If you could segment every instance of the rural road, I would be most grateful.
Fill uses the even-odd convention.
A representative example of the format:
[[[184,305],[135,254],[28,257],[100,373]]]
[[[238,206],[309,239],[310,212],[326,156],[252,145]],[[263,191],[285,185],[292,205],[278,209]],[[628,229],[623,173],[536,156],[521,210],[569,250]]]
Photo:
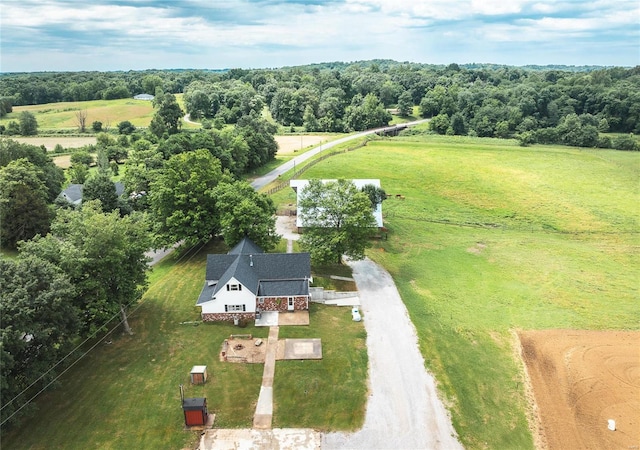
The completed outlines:
[[[322,449],[463,449],[458,441],[448,413],[438,396],[434,379],[425,369],[423,357],[419,351],[416,332],[389,272],[368,259],[360,261],[349,262],[357,285],[367,334],[367,345],[369,360],[369,394],[363,428],[355,433],[327,433],[322,436]]]
[[[357,139],[372,134],[381,129],[387,127],[382,127],[361,132],[344,137],[318,146],[290,160],[263,176],[255,179],[251,184],[254,189],[258,190],[272,182],[279,176],[294,168],[295,166],[300,164],[323,151],[354,139]],[[431,119],[423,119],[417,121],[409,122],[402,125],[412,126],[426,122]]]

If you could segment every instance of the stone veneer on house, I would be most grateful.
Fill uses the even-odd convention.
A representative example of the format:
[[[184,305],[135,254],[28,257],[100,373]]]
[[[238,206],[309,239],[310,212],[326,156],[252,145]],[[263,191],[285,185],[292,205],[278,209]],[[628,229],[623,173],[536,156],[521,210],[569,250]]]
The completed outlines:
[[[236,319],[249,321],[255,319],[255,313],[247,312],[231,312],[227,313],[202,313],[202,320],[206,322],[225,321],[233,323]],[[259,297],[257,301],[257,308],[261,311],[273,311],[286,312],[288,309],[288,297]],[[308,310],[309,306],[309,298],[305,296],[296,296],[294,299],[294,311],[304,310]],[[259,303],[260,300],[264,300],[263,303]]]
[[[240,320],[244,320],[248,321],[255,320],[255,313],[237,312],[232,313],[203,313],[202,318],[203,322],[213,322],[226,321],[232,323],[237,319]]]
[[[284,297],[258,297],[256,307],[262,311],[288,311],[288,297]],[[306,296],[296,296],[294,299],[294,311],[303,310],[309,310],[309,298]]]

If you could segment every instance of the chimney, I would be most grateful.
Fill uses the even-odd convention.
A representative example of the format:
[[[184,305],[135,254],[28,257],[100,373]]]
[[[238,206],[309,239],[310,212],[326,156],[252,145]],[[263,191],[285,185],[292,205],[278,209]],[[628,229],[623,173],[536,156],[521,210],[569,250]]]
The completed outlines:
[[[253,261],[252,254],[249,255],[250,259],[250,266],[253,267]]]

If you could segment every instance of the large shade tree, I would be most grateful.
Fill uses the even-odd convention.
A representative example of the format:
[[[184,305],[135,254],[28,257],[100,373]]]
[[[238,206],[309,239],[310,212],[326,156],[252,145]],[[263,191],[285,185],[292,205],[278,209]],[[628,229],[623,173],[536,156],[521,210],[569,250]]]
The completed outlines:
[[[301,193],[300,198],[299,209],[304,229],[301,239],[302,246],[309,251],[315,263],[341,263],[343,254],[353,259],[362,259],[371,237],[374,233],[376,224],[372,211],[372,203],[367,194],[357,189],[354,183],[349,180],[340,180],[324,183],[320,180],[311,180]]]
[[[275,227],[275,217],[276,209],[271,198],[256,191],[245,181],[238,181],[229,183],[220,183],[216,189],[217,205],[220,215],[221,232],[225,241],[229,246],[233,246],[239,242],[246,236],[253,240],[259,246],[265,250],[272,250],[280,239]]]
[[[31,112],[27,111],[22,111],[19,116],[19,124],[20,134],[24,136],[29,136],[37,134],[38,125],[37,121],[35,117]]]
[[[43,175],[39,168],[25,158],[11,161],[7,166],[0,168],[0,245],[14,249],[18,241],[30,239],[39,233],[45,235],[48,231],[52,215],[47,202],[47,188],[42,180]]]
[[[28,396],[46,386],[59,371],[51,370],[63,355],[67,353],[78,334],[79,328],[79,311],[72,301],[77,292],[68,277],[56,266],[35,256],[21,256],[15,259],[0,258],[0,343],[0,388],[1,422],[13,423],[18,418],[31,410],[27,404]]]
[[[148,269],[148,259],[145,254],[151,247],[148,226],[141,215],[129,215],[121,218],[117,211],[103,213],[99,201],[86,201],[79,210],[59,210],[56,218],[51,227],[51,233],[44,237],[25,242],[20,248],[21,252],[45,259],[61,268],[70,278],[76,288],[73,304],[83,312],[81,316],[83,331],[87,333],[102,327],[119,312],[126,333],[131,333],[127,318],[128,307],[140,299],[146,285],[146,273]]]
[[[173,94],[162,94],[155,97],[154,101],[154,105],[157,109],[153,117],[149,126],[149,130],[158,137],[162,137],[166,133],[170,134],[175,134],[179,131],[181,124],[180,120],[184,113]]]
[[[188,246],[207,241],[219,232],[220,224],[216,201],[215,189],[221,180],[230,178],[223,174],[220,161],[204,148],[172,156],[165,164],[155,180],[151,182],[150,207],[159,245],[170,245],[183,240]]]
[[[10,139],[2,139],[0,142],[0,167],[5,166],[11,162],[18,159],[25,158],[30,162],[36,166],[42,171],[41,178],[47,189],[47,198],[49,202],[53,202],[60,193],[62,184],[65,180],[64,172],[61,168],[56,166],[52,159],[44,148],[28,144],[23,144]]]
[[[118,198],[115,185],[112,179],[112,172],[108,165],[106,150],[102,149],[98,153],[98,168],[97,172],[87,179],[84,185],[83,192],[83,201],[94,200],[100,200],[104,211],[112,211],[118,207]]]

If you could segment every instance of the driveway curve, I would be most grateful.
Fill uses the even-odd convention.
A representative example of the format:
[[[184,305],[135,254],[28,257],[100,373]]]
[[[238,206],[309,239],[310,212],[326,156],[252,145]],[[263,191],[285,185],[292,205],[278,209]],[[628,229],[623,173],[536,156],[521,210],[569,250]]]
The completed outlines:
[[[369,360],[369,394],[363,428],[355,433],[327,433],[322,436],[322,449],[462,449],[446,409],[438,396],[434,377],[426,371],[423,358],[419,350],[416,330],[409,318],[407,310],[389,273],[369,259],[349,262],[358,288],[365,327],[367,331],[367,344]]]

